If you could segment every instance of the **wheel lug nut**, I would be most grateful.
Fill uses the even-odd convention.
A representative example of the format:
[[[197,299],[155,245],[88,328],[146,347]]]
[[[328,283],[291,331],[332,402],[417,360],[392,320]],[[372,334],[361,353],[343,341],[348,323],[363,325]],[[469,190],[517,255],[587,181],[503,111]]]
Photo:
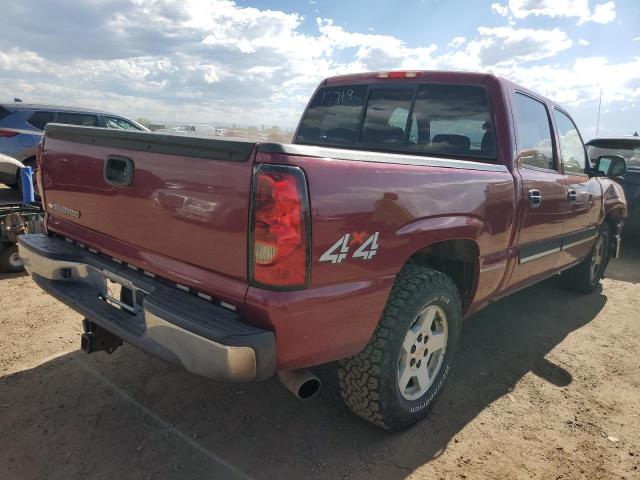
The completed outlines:
[[[419,367],[420,369],[421,363],[421,361],[419,360],[416,365],[418,369]]]
[[[411,348],[411,353],[415,353],[416,349],[416,347],[414,344]]]
[[[428,350],[425,349],[423,353],[423,356],[426,357],[428,353]]]
[[[424,344],[426,344],[428,340],[428,336],[425,336],[424,339]]]
[[[423,337],[422,338],[422,334],[419,334],[418,338],[417,339],[418,342],[421,342]]]
[[[414,365],[416,362],[415,358],[412,358],[410,361],[410,366],[414,366]]]

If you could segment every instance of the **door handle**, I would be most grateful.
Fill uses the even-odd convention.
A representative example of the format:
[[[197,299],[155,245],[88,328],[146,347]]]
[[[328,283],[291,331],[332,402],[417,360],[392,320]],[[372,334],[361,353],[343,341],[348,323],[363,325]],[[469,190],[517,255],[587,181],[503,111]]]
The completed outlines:
[[[134,163],[130,158],[121,156],[111,155],[106,158],[104,165],[104,178],[106,182],[114,186],[130,186],[133,180],[134,168]]]
[[[532,189],[528,191],[528,197],[529,203],[532,208],[537,208],[541,205],[542,201],[542,197],[540,191],[536,189]]]
[[[568,199],[569,203],[575,203],[577,200],[577,194],[576,190],[572,189],[571,189],[569,190],[568,191]]]

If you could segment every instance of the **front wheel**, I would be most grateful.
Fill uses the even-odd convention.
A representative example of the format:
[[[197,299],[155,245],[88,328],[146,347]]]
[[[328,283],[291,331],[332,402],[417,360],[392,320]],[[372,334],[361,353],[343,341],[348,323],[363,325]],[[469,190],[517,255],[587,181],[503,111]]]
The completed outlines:
[[[582,262],[566,271],[562,273],[562,282],[564,287],[570,290],[587,294],[595,290],[603,276],[607,265],[611,256],[611,242],[610,231],[605,225],[600,232],[590,253]]]
[[[459,339],[461,323],[461,306],[458,291],[452,280],[443,273],[428,268],[407,264],[398,275],[379,324],[367,346],[361,353],[341,361],[338,370],[339,385],[342,398],[354,413],[387,430],[400,430],[408,427],[425,417],[444,386]]]

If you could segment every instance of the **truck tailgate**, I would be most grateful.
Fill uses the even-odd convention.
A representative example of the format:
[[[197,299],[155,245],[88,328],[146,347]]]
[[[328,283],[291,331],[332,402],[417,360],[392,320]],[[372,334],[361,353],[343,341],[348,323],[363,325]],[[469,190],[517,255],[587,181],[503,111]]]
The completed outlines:
[[[41,164],[49,231],[62,234],[115,257],[128,258],[163,257],[165,270],[171,264],[187,264],[240,280],[247,279],[247,236],[250,189],[255,142],[219,140],[50,124],[47,128]],[[154,271],[160,275],[173,272]]]

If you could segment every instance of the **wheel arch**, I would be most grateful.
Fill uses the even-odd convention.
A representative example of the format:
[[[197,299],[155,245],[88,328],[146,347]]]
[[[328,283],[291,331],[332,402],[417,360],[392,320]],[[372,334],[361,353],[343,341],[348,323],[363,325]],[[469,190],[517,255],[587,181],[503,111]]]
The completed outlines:
[[[427,218],[407,225],[398,231],[398,235],[411,237],[403,266],[409,263],[421,265],[441,272],[451,277],[458,289],[462,303],[463,314],[468,308],[474,299],[477,288],[480,260],[483,250],[480,237],[487,234],[491,234],[491,228],[481,217],[469,215],[453,215]]]
[[[475,295],[479,274],[480,248],[475,239],[467,238],[451,238],[426,245],[414,252],[404,264],[413,264],[433,269],[449,276],[457,287],[462,303],[463,313],[470,306]]]

